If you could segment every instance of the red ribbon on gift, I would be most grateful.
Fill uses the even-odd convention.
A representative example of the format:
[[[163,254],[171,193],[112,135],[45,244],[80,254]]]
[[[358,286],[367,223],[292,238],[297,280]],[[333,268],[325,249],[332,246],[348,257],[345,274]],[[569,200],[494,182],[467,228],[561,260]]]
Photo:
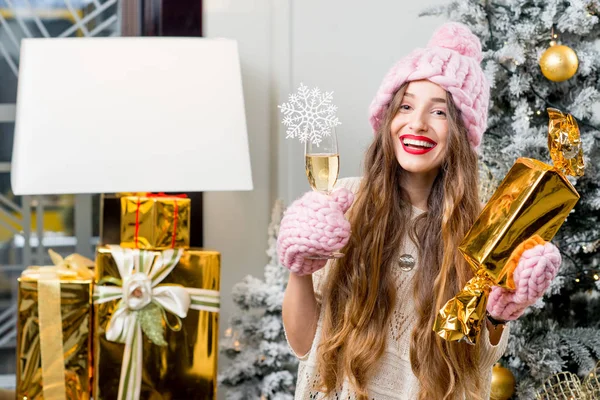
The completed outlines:
[[[178,209],[177,198],[187,198],[186,194],[169,195],[162,192],[158,193],[146,193],[144,197],[167,198],[175,198],[174,204],[174,208],[173,227],[172,234],[171,249],[175,247],[176,234],[177,230],[178,216]],[[138,196],[135,225],[135,247],[138,248],[139,224],[139,212],[141,204],[140,196]]]

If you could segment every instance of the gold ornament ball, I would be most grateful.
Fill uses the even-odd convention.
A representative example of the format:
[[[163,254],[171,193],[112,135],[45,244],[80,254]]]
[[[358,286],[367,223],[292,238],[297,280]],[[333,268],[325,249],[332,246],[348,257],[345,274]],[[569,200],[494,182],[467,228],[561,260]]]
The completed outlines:
[[[540,67],[544,76],[548,79],[555,82],[561,82],[569,79],[574,76],[578,68],[579,62],[577,55],[574,50],[567,46],[563,45],[553,45],[546,50],[542,55],[540,59]]]
[[[491,391],[490,400],[507,400],[514,394],[515,390],[515,379],[513,375],[510,370],[501,366],[500,364],[496,364],[493,368],[492,373],[491,387]]]

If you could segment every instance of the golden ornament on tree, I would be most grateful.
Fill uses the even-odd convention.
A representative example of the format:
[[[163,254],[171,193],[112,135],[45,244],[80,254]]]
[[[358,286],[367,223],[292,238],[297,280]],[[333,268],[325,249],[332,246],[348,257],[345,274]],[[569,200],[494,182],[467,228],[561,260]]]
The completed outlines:
[[[574,76],[578,68],[579,62],[577,55],[574,50],[567,46],[563,45],[558,45],[554,42],[551,42],[551,46],[543,53],[540,59],[540,67],[544,76],[548,79],[555,82],[561,82],[569,79]]]
[[[514,394],[515,388],[515,379],[512,373],[509,369],[503,367],[498,363],[492,368],[492,376],[491,385],[490,400],[507,400]]]

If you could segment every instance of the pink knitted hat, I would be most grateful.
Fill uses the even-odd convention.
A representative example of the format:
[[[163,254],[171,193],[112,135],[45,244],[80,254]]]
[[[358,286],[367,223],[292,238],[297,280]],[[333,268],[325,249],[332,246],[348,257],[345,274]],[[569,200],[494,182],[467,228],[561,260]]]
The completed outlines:
[[[481,44],[478,38],[463,24],[451,22],[443,25],[434,33],[426,48],[420,48],[415,50],[395,64],[385,77],[375,97],[370,106],[370,122],[375,132],[379,129],[388,106],[397,90],[406,82],[426,79],[437,84],[450,93],[457,108],[461,111],[462,119],[468,131],[468,138],[473,148],[478,149],[483,134],[487,125],[487,120],[489,97],[489,85],[480,65],[482,58]]]

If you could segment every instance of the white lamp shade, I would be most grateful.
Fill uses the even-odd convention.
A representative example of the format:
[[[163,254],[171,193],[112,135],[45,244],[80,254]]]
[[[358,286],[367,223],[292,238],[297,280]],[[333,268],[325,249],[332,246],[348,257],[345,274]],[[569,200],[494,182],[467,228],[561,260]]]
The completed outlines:
[[[228,191],[253,189],[238,50],[236,41],[223,39],[181,38],[72,38],[68,39],[23,39],[21,49],[16,120],[11,179],[13,192],[18,195],[75,193]]]

